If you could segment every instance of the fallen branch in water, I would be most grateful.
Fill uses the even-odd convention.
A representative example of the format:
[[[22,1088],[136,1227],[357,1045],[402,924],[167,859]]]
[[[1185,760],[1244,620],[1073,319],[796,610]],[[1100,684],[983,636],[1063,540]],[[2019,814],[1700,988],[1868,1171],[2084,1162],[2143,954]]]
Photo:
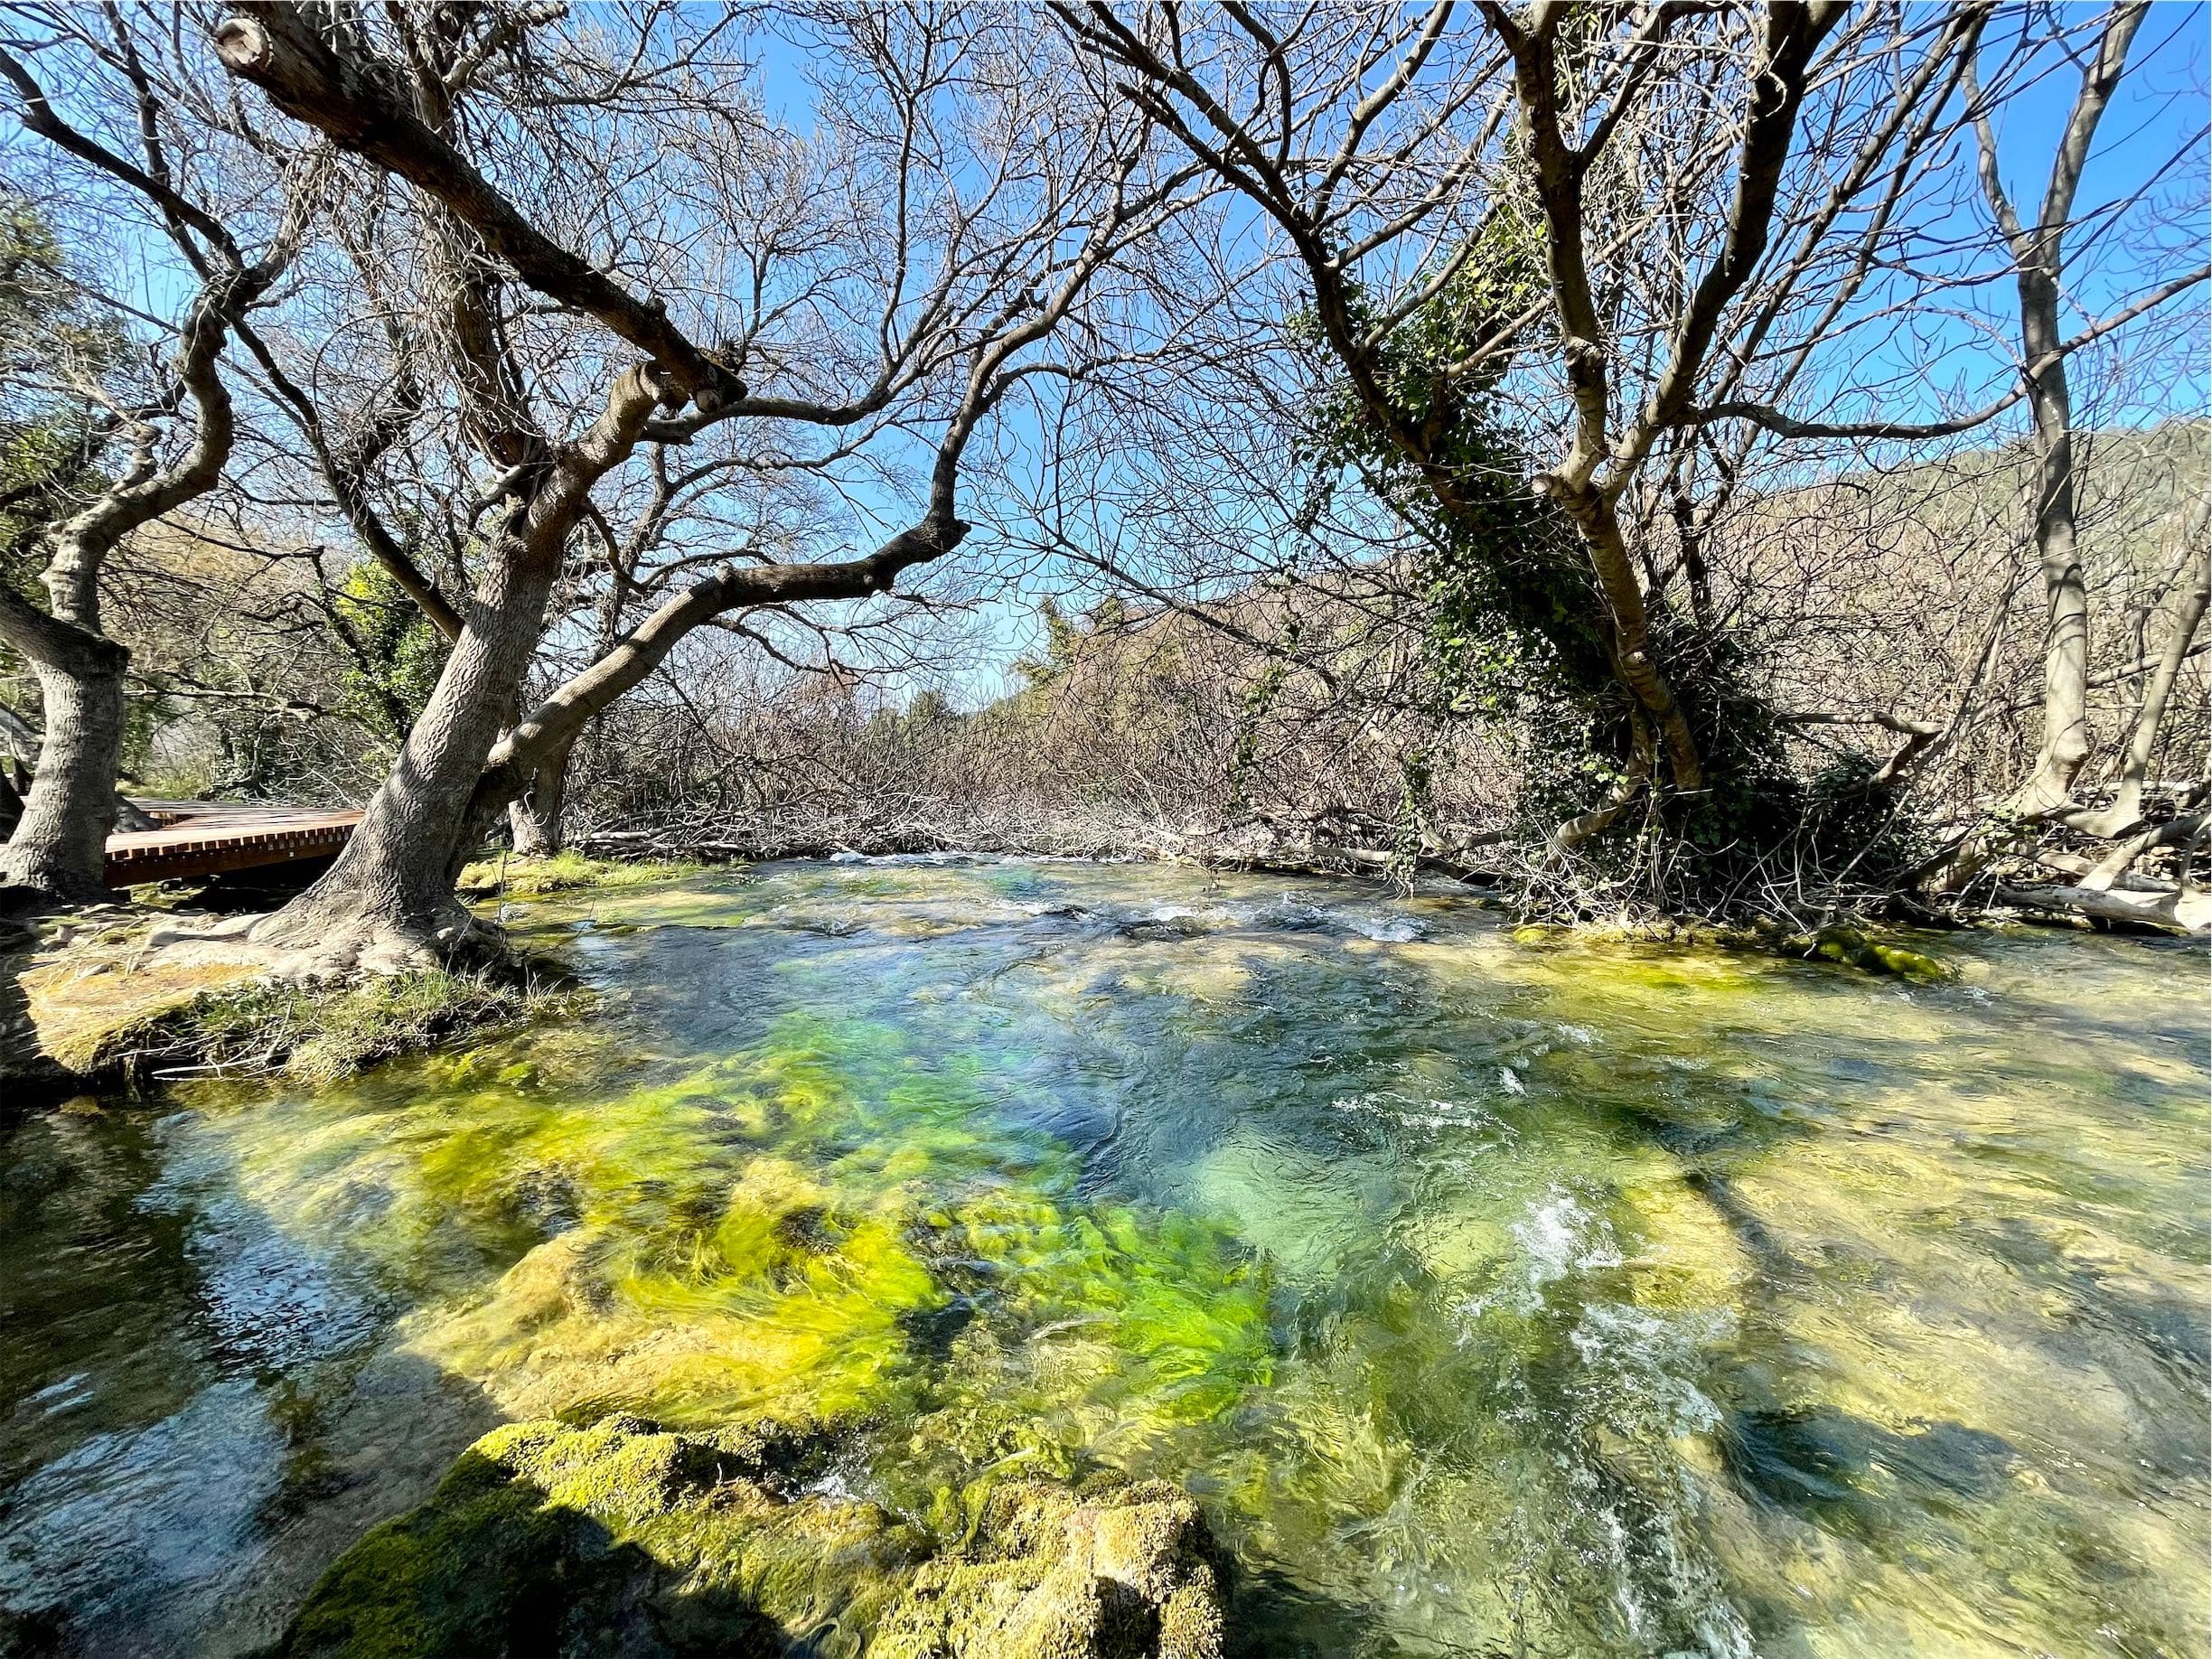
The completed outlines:
[[[2017,886],[2000,882],[1995,890],[1997,903],[2047,914],[2076,915],[2095,920],[2140,924],[2200,937],[2212,932],[2212,894],[2188,886],[2160,892],[2095,889],[2085,886]]]

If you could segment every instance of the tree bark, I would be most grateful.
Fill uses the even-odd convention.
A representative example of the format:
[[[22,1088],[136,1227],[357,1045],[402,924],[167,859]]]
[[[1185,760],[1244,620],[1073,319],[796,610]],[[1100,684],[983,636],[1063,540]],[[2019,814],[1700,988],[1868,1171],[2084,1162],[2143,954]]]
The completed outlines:
[[[2212,930],[2212,895],[2185,886],[2168,892],[2102,891],[2084,886],[2014,886],[2000,884],[1994,895],[2001,904],[2055,914],[2084,916],[2097,920],[2132,923],[2200,936]]]
[[[2070,827],[2093,835],[2117,836],[2133,828],[2141,820],[2143,788],[2175,682],[2212,598],[2212,566],[2196,549],[2207,527],[2207,502],[2200,497],[2183,530],[2184,558],[2193,574],[2172,618],[2166,642],[2144,690],[2121,771],[2114,800],[2104,811],[2069,820]]]
[[[73,902],[93,902],[108,896],[104,876],[106,839],[117,817],[116,785],[126,723],[123,676],[128,651],[106,640],[89,640],[70,662],[33,660],[43,699],[45,735],[38,765],[19,821],[0,857],[0,885],[26,886]]]
[[[73,515],[44,530],[50,615],[11,591],[0,590],[0,635],[33,664],[41,682],[47,725],[37,769],[22,817],[0,858],[0,878],[79,901],[104,896],[104,842],[120,811],[117,787],[126,716],[123,679],[129,651],[103,634],[99,578],[108,558],[130,534],[213,489],[229,460],[235,436],[233,407],[218,369],[230,329],[283,274],[305,231],[305,196],[291,195],[266,258],[250,266],[226,229],[169,183],[154,136],[152,93],[139,82],[149,172],[63,120],[23,64],[0,50],[0,74],[22,101],[17,116],[26,128],[155,203],[203,279],[180,331],[174,377],[195,408],[192,440],[184,454],[166,469],[157,464],[157,430],[145,420],[130,420],[136,445],[121,475]],[[195,248],[183,228],[197,235],[207,252]]]
[[[351,839],[329,871],[257,932],[269,942],[311,949],[333,969],[387,969],[464,950],[472,935],[472,919],[455,895],[451,876],[483,757],[493,743],[536,645],[558,566],[513,556],[496,558],[432,695]]]
[[[745,396],[744,386],[670,323],[663,307],[642,300],[531,224],[377,68],[364,45],[346,38],[342,23],[326,38],[313,11],[284,0],[239,0],[238,11],[217,26],[213,38],[217,55],[231,73],[259,87],[276,108],[436,201],[479,239],[485,251],[511,267],[527,284],[559,303],[595,317],[656,362],[704,414],[721,411]]]
[[[2077,548],[2070,399],[2064,361],[2057,357],[2029,380],[2035,430],[2036,481],[2035,537],[2047,598],[2044,661],[2044,732],[2035,773],[2018,798],[2021,811],[2048,812],[2064,805],[2091,750],[2086,708],[2088,615],[2086,587]],[[2042,356],[2055,345],[2057,304],[2057,285],[2024,269],[2020,276],[2025,346],[2031,358]]]
[[[2045,816],[2064,808],[2092,747],[2087,718],[2088,606],[2076,531],[2076,496],[2067,347],[2059,315],[2064,274],[2064,236],[2094,136],[2123,72],[2129,45],[2148,8],[2147,0],[2129,0],[2114,7],[2104,27],[2096,55],[2085,68],[2075,104],[2054,159],[2047,190],[2034,225],[2023,227],[2001,181],[1994,129],[1984,108],[1975,117],[1980,179],[1994,219],[2013,256],[2020,314],[2026,388],[2035,426],[2035,538],[2048,599],[2044,649],[2044,730],[2035,771],[2013,801],[2022,815]],[[1969,97],[1979,99],[1979,89],[1968,81]]]
[[[544,234],[455,147],[447,77],[436,63],[415,62],[415,100],[346,13],[245,0],[214,34],[217,54],[234,75],[262,89],[276,108],[417,190],[438,234],[464,431],[511,491],[511,530],[496,532],[487,571],[433,697],[343,855],[319,883],[265,924],[259,937],[311,950],[330,969],[376,968],[453,953],[475,930],[451,891],[454,862],[557,747],[565,752],[578,726],[661,661],[680,633],[726,608],[881,593],[904,567],[947,552],[968,529],[953,514],[964,444],[1006,393],[1030,373],[1069,373],[1065,366],[1012,361],[1059,326],[1092,277],[1124,247],[1135,225],[1165,210],[1182,176],[1129,195],[1136,155],[1112,170],[1116,193],[1073,253],[1061,253],[970,341],[971,321],[929,321],[920,344],[891,342],[875,383],[844,405],[747,396],[724,352],[698,347],[671,323],[660,300],[640,296]],[[589,490],[642,442],[686,443],[708,423],[737,415],[796,419],[829,428],[851,426],[904,391],[908,370],[953,348],[969,361],[968,380],[937,450],[923,521],[867,558],[820,565],[764,565],[727,570],[672,600],[495,745],[499,726],[512,717],[567,538],[589,506]],[[594,317],[653,360],[623,374],[594,433],[575,445],[553,445],[539,429],[508,348],[495,291],[505,269],[565,310]],[[965,314],[936,299],[922,308],[925,319]],[[654,408],[676,412],[689,398],[689,416],[654,422]],[[888,316],[902,312],[903,273]]]
[[[46,531],[49,614],[11,591],[0,595],[0,636],[32,662],[41,682],[46,730],[26,808],[0,858],[0,881],[40,889],[60,898],[83,903],[106,896],[103,847],[118,812],[117,789],[125,722],[123,678],[130,652],[101,631],[99,578],[106,558],[127,535],[214,486],[234,439],[231,404],[216,370],[230,316],[275,276],[274,265],[212,280],[203,288],[183,333],[178,378],[198,405],[193,445],[177,466],[158,473],[153,464],[152,433],[144,433],[125,476],[70,519]]]
[[[514,853],[526,857],[550,857],[564,848],[564,811],[572,744],[564,741],[536,764],[521,793],[508,804],[509,817]]]
[[[1692,792],[1704,787],[1704,764],[1687,717],[1657,660],[1650,635],[1650,613],[1613,498],[1601,489],[1553,477],[1551,488],[1580,537],[1605,597],[1608,624],[1608,648],[1615,676],[1660,735],[1675,790]]]
[[[557,749],[565,753],[589,719],[644,679],[691,630],[709,618],[732,610],[820,599],[857,598],[887,591],[904,570],[942,557],[961,543],[971,527],[951,515],[951,476],[960,453],[957,440],[950,439],[941,456],[932,507],[920,522],[899,532],[866,558],[839,562],[735,567],[722,570],[670,598],[589,666],[523,716],[492,749],[478,785],[478,812],[487,819],[527,788],[531,771]]]

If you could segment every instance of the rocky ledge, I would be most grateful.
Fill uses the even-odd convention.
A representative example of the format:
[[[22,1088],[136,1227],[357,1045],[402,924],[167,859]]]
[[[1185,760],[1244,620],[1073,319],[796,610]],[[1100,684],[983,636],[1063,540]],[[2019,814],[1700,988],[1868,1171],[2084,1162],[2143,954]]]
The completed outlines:
[[[372,1532],[333,1564],[278,1648],[282,1654],[390,1659],[436,1654],[661,1655],[864,1655],[868,1659],[1219,1659],[1223,1648],[1220,1560],[1190,1497],[1167,1484],[1013,1482],[991,1491],[967,1538],[935,1551],[921,1532],[819,1477],[820,1439],[769,1424],[682,1435],[622,1414],[581,1429],[549,1420],[505,1425],[464,1453],[428,1503]]]

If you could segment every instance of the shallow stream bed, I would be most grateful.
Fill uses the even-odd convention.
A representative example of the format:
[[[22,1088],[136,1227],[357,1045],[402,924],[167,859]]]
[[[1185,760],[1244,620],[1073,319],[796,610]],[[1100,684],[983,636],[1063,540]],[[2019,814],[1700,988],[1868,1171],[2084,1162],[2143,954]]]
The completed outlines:
[[[0,1140],[0,1653],[239,1654],[271,1640],[328,1563],[369,1524],[419,1501],[467,1442],[501,1419],[629,1410],[677,1428],[752,1415],[860,1426],[824,1482],[942,1532],[991,1480],[1109,1467],[1185,1484],[1237,1562],[1233,1627],[1251,1654],[2191,1659],[2207,1649],[2207,998],[2200,949],[2051,934],[1937,940],[1954,982],[1917,988],[1831,964],[1516,935],[1455,898],[1144,866],[893,862],[786,865],[509,907],[509,925],[567,957],[602,996],[590,1020],[380,1069],[336,1089],[196,1085],[159,1102],[38,1116]]]

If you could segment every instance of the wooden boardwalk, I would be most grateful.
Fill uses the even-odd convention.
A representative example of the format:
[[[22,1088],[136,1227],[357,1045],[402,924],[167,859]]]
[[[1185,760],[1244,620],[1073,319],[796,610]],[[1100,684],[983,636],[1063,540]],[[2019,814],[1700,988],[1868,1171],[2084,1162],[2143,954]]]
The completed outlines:
[[[278,804],[141,801],[135,802],[161,826],[154,830],[111,834],[106,844],[105,882],[111,889],[176,878],[196,877],[332,856],[343,847],[363,814],[357,811],[330,811]]]

